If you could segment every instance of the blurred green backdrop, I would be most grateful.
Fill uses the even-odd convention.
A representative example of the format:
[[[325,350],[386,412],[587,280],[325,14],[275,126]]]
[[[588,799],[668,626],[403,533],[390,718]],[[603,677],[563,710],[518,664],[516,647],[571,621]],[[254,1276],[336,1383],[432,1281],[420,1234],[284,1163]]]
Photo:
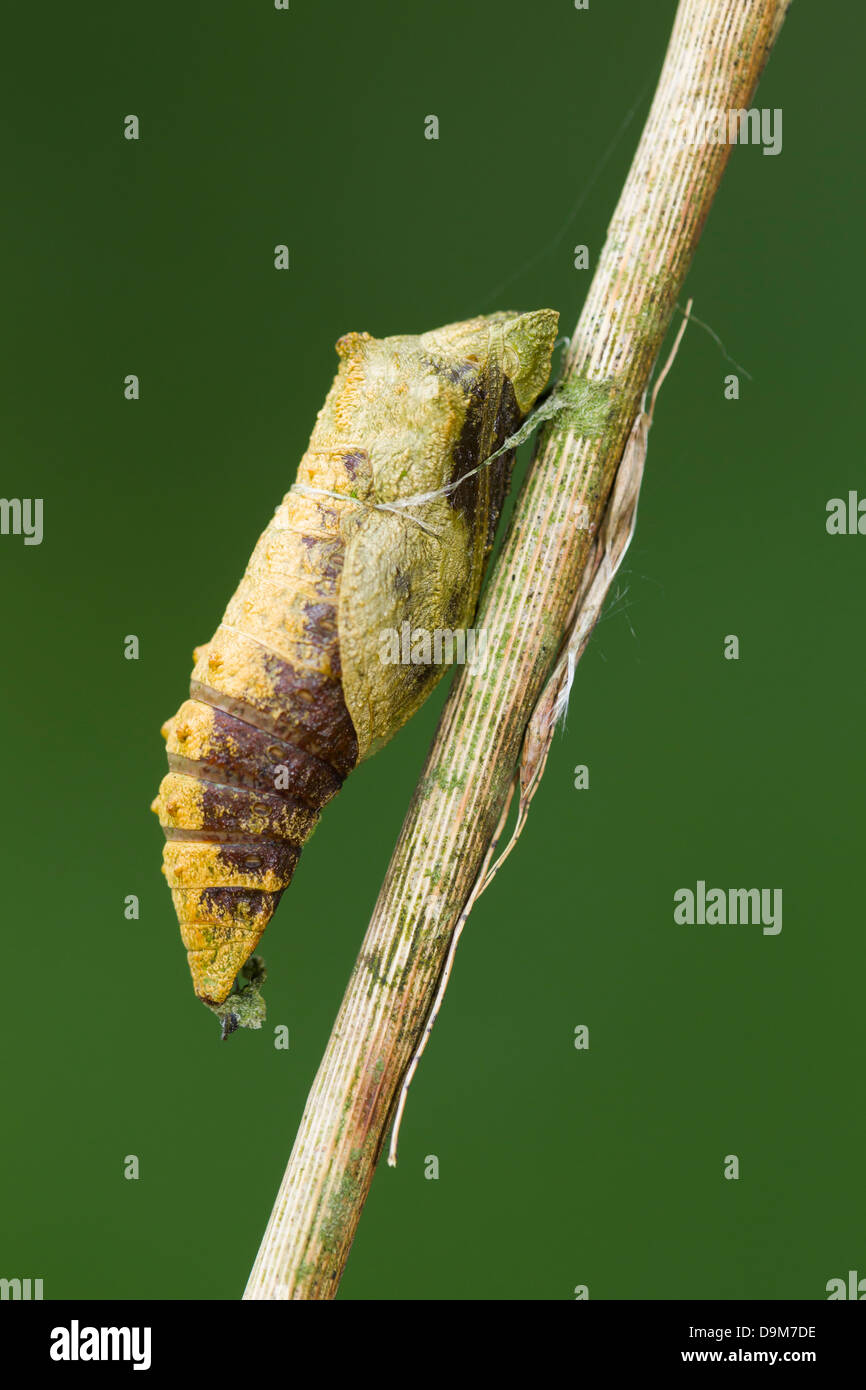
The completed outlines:
[[[674,0],[600,0],[578,13],[570,0],[339,4],[206,3],[72,6],[53,0],[6,18],[2,495],[45,498],[43,545],[1,536],[5,978],[0,1276],[43,1277],[46,1297],[239,1298],[301,1113],[445,693],[353,778],[329,809],[265,938],[270,1026],[220,1046],[216,1022],[194,999],[160,860],[162,836],[147,808],[165,768],[159,726],[184,697],[193,645],[210,637],[260,531],[291,479],[336,366],[333,343],[343,331],[414,332],[495,308],[558,307],[570,332],[590,278],[573,267],[573,245],[586,242],[594,264],[653,92],[675,9]],[[728,364],[711,337],[692,327],[659,403],[635,542],[618,591],[587,652],[520,850],[476,909],[407,1111],[398,1170],[379,1171],[342,1284],[341,1298],[570,1299],[579,1283],[595,1298],[823,1298],[826,1280],[865,1265],[863,1165],[863,738],[862,579],[866,539],[826,535],[825,502],[865,484],[860,387],[863,199],[857,138],[864,11],[827,0],[793,6],[756,103],[785,111],[782,155],[735,149],[688,282],[696,310],[749,372],[736,403],[723,398]],[[696,883],[784,888],[784,930],[675,926],[672,893]],[[291,271],[273,269],[275,244],[290,245]],[[273,1024],[289,1025],[291,1050],[274,1050]],[[126,374],[140,375],[141,400],[124,400]],[[723,1179],[724,1156],[739,1155],[740,1181]],[[741,639],[740,661],[722,659],[728,633]],[[128,893],[140,895],[141,920],[123,918]],[[122,138],[128,113],[142,122],[139,142]],[[574,790],[577,763],[590,766],[590,790]],[[576,1025],[589,1025],[590,1051],[574,1050]],[[439,1156],[440,1180],[424,1180],[425,1155]],[[123,637],[135,633],[141,659],[123,659]],[[422,134],[429,113],[441,119],[438,143]],[[140,1158],[139,1181],[122,1176],[127,1154]]]

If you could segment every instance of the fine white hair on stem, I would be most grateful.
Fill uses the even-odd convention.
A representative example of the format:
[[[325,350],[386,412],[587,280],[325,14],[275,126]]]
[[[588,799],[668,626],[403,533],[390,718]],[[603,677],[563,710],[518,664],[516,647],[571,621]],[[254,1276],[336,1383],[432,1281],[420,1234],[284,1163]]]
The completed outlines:
[[[442,535],[436,528],[414,515],[409,509],[425,505],[437,499],[451,495],[465,482],[478,474],[502,456],[528,440],[539,425],[567,409],[575,409],[571,393],[554,389],[526,418],[516,432],[508,437],[501,446],[480,463],[450,482],[430,491],[393,499],[389,502],[370,502],[353,496],[303,483],[294,483],[291,490],[305,496],[330,498],[355,506],[403,515],[427,533],[438,538]]]
[[[555,700],[552,713],[554,726],[561,721],[565,724],[571,690],[573,685],[576,667],[576,658],[573,650],[569,649],[567,653],[567,666],[565,680]]]

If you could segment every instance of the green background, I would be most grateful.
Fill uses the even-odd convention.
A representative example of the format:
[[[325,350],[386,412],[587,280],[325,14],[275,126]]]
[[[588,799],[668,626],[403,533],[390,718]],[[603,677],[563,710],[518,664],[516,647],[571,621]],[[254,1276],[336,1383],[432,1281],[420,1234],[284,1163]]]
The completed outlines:
[[[590,279],[573,267],[573,245],[586,242],[594,265],[664,57],[674,2],[436,3],[187,3],[111,4],[19,6],[6,23],[2,495],[45,498],[44,544],[1,536],[5,861],[0,1276],[43,1277],[46,1297],[239,1298],[306,1100],[446,689],[331,804],[266,937],[268,1027],[219,1045],[217,1023],[194,999],[160,860],[162,837],[148,806],[165,768],[160,726],[184,698],[193,645],[210,637],[260,531],[291,480],[336,366],[333,343],[343,331],[415,332],[494,308],[558,307],[570,332]],[[343,1298],[569,1299],[583,1282],[593,1298],[817,1298],[851,1267],[866,1275],[863,1168],[863,538],[826,535],[825,502],[865,484],[861,406],[862,196],[859,137],[863,9],[794,3],[755,104],[784,109],[783,153],[735,149],[686,286],[696,310],[751,373],[735,403],[722,396],[728,364],[708,334],[691,327],[659,402],[635,541],[619,586],[586,654],[520,849],[471,917],[441,1018],[412,1090],[397,1171],[379,1170],[339,1293]],[[674,925],[673,892],[696,884],[784,889],[784,929]],[[274,271],[273,246],[290,245],[291,271]],[[291,1050],[274,1050],[273,1024],[289,1025]],[[140,375],[141,400],[123,399],[125,374]],[[141,660],[123,660],[124,635],[139,635]],[[740,661],[722,659],[726,634],[740,636]],[[127,893],[140,894],[141,920],[124,920]],[[142,121],[137,144],[121,135],[127,113]],[[573,789],[575,764],[590,766],[590,790]],[[123,1179],[124,1155],[139,1155],[140,1180]],[[575,1025],[590,1026],[590,1051],[574,1050]],[[722,1178],[728,1153],[740,1156],[740,1181]],[[427,113],[441,119],[438,143],[422,136]],[[424,1180],[425,1155],[440,1157],[440,1180]]]

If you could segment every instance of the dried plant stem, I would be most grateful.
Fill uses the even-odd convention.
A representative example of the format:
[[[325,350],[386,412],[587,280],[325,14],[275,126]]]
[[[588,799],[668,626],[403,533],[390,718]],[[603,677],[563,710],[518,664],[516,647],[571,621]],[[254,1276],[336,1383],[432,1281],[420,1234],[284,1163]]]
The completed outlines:
[[[526,726],[563,639],[594,534],[730,150],[728,145],[682,143],[675,116],[698,101],[714,111],[748,108],[789,0],[681,0],[655,98],[570,347],[566,368],[568,379],[610,384],[604,427],[592,437],[576,433],[562,416],[546,429],[475,623],[487,631],[489,659],[484,673],[459,673],[402,830],[302,1120],[291,1157],[244,1296],[248,1299],[326,1299],[334,1297],[404,1076],[427,1024],[457,926],[495,835],[520,755]]]

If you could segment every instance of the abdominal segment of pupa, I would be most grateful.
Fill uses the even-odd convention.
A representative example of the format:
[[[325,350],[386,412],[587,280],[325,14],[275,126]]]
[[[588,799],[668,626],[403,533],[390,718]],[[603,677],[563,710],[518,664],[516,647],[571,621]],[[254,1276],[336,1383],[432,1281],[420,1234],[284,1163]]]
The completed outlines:
[[[162,867],[171,889],[197,997],[212,1007],[222,1006],[263,934],[323,808],[355,766],[384,744],[416,711],[445,671],[441,663],[382,661],[383,634],[421,631],[456,633],[470,625],[513,464],[513,451],[480,467],[517,429],[546,384],[559,316],[552,310],[521,314],[505,312],[450,325],[422,335],[376,339],[365,333],[349,333],[338,341],[339,367],[292,486],[262,534],[213,639],[197,650],[188,698],[165,726],[169,767],[153,806],[166,835]],[[431,492],[440,494],[406,508],[401,501]]]

